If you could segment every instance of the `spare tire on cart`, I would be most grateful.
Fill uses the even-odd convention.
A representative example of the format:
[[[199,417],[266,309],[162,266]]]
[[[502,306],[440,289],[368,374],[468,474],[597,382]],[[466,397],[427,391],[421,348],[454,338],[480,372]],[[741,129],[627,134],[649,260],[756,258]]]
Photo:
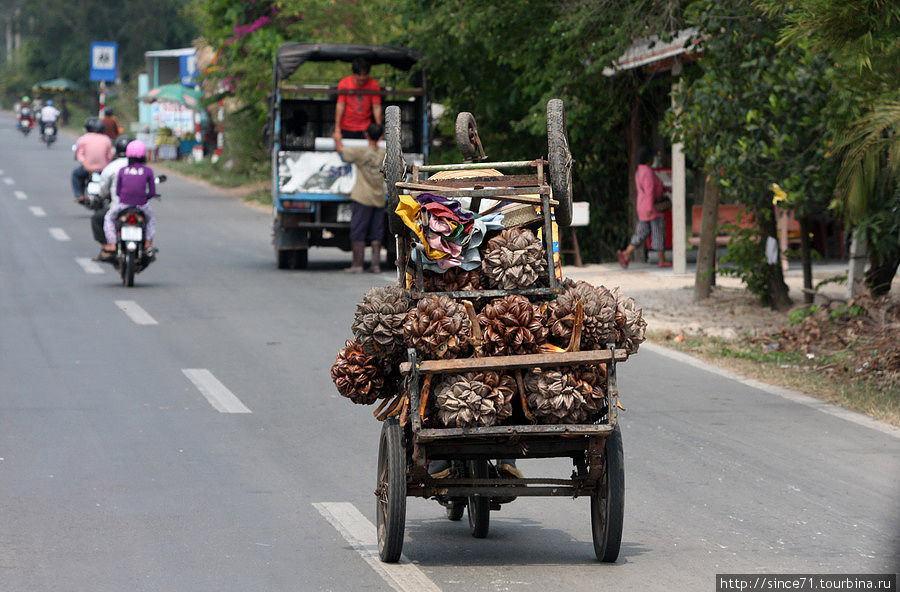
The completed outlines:
[[[560,202],[554,208],[555,218],[560,227],[567,227],[571,225],[573,216],[572,161],[566,129],[564,102],[560,99],[551,99],[547,105],[547,125],[549,172],[549,180],[554,199]]]
[[[402,148],[401,125],[401,115],[400,108],[394,104],[385,108],[384,127],[384,136],[386,147],[386,153],[383,168],[388,195],[387,204],[388,227],[392,235],[400,234],[404,228],[403,222],[395,212],[399,201],[399,191],[395,184],[404,180],[406,176],[406,164],[403,157]]]
[[[455,138],[456,144],[462,155],[465,162],[471,162],[484,159],[484,152],[477,129],[477,125],[474,116],[469,112],[460,112],[457,116],[455,126]]]

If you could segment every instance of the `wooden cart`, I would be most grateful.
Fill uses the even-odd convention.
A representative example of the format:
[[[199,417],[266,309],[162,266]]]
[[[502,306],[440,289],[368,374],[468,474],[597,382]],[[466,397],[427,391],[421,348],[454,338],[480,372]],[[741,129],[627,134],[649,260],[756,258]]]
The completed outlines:
[[[408,350],[408,360],[400,365],[403,382],[393,415],[384,420],[379,446],[376,495],[378,543],[381,561],[396,562],[401,554],[404,536],[407,496],[437,499],[444,506],[449,520],[460,520],[466,508],[472,535],[480,539],[488,535],[490,514],[502,501],[521,496],[590,496],[593,541],[598,561],[615,562],[620,548],[624,507],[624,473],[622,439],[617,417],[616,363],[627,360],[627,353],[611,344],[603,350],[422,361],[414,349]],[[566,140],[561,101],[555,100],[548,105],[549,158],[514,162],[484,162],[412,167],[411,181],[405,182],[406,168],[400,155],[399,113],[389,106],[385,114],[387,153],[385,168],[392,213],[402,191],[426,191],[449,197],[471,197],[471,210],[478,212],[480,198],[496,198],[506,202],[539,205],[541,216],[534,224],[542,226],[548,265],[547,286],[521,289],[438,292],[456,299],[494,298],[518,293],[536,299],[553,300],[560,292],[553,255],[550,206],[558,210],[571,207],[571,161]],[[487,369],[507,372],[588,364],[603,364],[607,377],[606,411],[594,423],[571,425],[507,425],[467,428],[426,428],[424,419],[423,388],[437,375]],[[492,459],[569,457],[575,468],[570,478],[498,478],[490,463]],[[410,259],[416,237],[398,219],[390,222],[398,241],[399,280],[415,300],[425,296],[421,258]],[[495,177],[422,181],[419,175],[436,171],[486,168],[501,170],[526,169],[530,173]],[[468,161],[484,156],[472,116],[462,113],[457,121],[457,142]],[[433,479],[428,473],[428,463],[437,460],[452,461],[450,478]]]

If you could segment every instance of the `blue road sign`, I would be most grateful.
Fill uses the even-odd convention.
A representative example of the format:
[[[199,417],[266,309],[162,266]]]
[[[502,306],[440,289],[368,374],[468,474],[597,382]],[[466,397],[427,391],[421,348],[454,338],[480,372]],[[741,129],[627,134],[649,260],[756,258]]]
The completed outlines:
[[[112,82],[116,81],[117,67],[117,42],[92,42],[90,50],[90,80]]]
[[[184,55],[179,57],[180,79],[181,84],[187,86],[193,86],[197,84],[197,61],[196,54]]]

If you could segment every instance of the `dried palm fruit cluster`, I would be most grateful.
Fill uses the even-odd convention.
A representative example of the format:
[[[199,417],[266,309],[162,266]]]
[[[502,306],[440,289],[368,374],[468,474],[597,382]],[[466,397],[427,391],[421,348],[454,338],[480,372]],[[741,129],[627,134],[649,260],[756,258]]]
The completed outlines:
[[[339,352],[331,369],[331,376],[340,394],[358,404],[369,405],[388,394],[385,387],[387,382],[383,369],[383,364],[375,358],[363,352],[358,342],[349,339]]]
[[[372,288],[357,306],[352,329],[356,340],[364,353],[381,358],[386,358],[402,353],[403,349],[402,329],[405,318],[410,308],[410,300],[405,290],[395,286]]]
[[[471,323],[463,304],[445,295],[430,294],[419,300],[415,307],[408,312],[402,330],[405,343],[414,348],[427,359],[458,357],[466,352],[471,333]]]
[[[637,352],[640,344],[645,340],[646,322],[643,318],[641,309],[637,309],[633,299],[622,294],[618,287],[612,290],[612,294],[616,298],[617,306],[615,319],[618,332],[617,346],[625,349],[630,355]]]
[[[575,319],[577,301],[582,300],[584,315],[580,349],[584,350],[605,348],[607,343],[616,341],[616,318],[617,304],[616,297],[608,290],[601,286],[594,286],[583,281],[566,282],[564,291],[550,307],[548,320],[553,339],[561,346],[566,346],[571,338]]]
[[[595,367],[584,366],[576,368],[535,369],[528,372],[524,377],[525,396],[530,411],[540,423],[551,424],[565,424],[582,423],[589,420],[591,416],[601,410],[604,405],[603,398],[604,382],[601,374]]]
[[[522,228],[505,229],[497,236],[489,240],[483,255],[482,269],[490,284],[504,290],[534,286],[544,276],[546,265],[546,257],[544,247],[531,230]]]
[[[474,291],[483,289],[482,274],[478,268],[468,271],[463,270],[461,267],[452,267],[442,274],[434,272],[426,272],[424,276],[424,286],[426,292],[436,292]]]
[[[478,316],[479,323],[482,327],[485,352],[489,355],[512,355],[536,353],[540,345],[546,342],[549,333],[543,322],[539,307],[531,303],[526,297],[519,295],[512,295],[491,300]]]
[[[435,387],[437,413],[440,423],[449,427],[483,427],[496,425],[512,415],[512,401],[515,391],[515,381],[508,375],[492,371],[485,371],[446,376]]]

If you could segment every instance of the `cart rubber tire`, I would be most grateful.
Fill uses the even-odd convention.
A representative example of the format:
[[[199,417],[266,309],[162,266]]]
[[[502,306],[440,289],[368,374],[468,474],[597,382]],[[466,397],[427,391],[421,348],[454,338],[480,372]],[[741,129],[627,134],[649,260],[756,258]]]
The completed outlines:
[[[377,484],[376,508],[378,548],[381,560],[387,563],[396,563],[401,556],[404,537],[406,510],[406,456],[403,441],[403,430],[397,418],[389,418],[383,424],[379,445]]]
[[[489,530],[490,512],[490,496],[469,496],[467,502],[468,519],[471,533],[474,538],[486,538]],[[466,463],[468,474],[470,478],[489,479],[488,462],[484,460],[473,460]]]
[[[559,226],[563,228],[571,226],[573,214],[572,162],[565,122],[565,109],[562,99],[551,99],[547,105],[547,123],[548,145],[549,175],[550,184],[553,194],[553,198],[560,203],[554,207],[555,218]]]
[[[461,520],[466,509],[466,501],[451,501],[445,508],[448,520],[453,521],[459,521]]]
[[[477,145],[474,139],[477,135],[477,126],[474,116],[469,112],[461,112],[457,115],[455,127],[455,136],[456,144],[462,155],[464,161],[473,161],[479,156]]]
[[[622,535],[624,512],[624,495],[625,497],[623,447],[620,427],[617,426],[605,443],[605,467],[594,493],[591,497],[591,520],[594,548],[597,559],[602,562],[613,563],[618,559]]]
[[[401,119],[400,107],[393,105],[385,108],[384,123],[384,135],[386,146],[386,153],[384,163],[384,175],[388,194],[387,209],[388,227],[392,235],[401,234],[405,227],[400,217],[396,215],[395,211],[399,201],[399,191],[394,184],[403,181],[406,176],[406,164],[403,158],[402,150]]]

